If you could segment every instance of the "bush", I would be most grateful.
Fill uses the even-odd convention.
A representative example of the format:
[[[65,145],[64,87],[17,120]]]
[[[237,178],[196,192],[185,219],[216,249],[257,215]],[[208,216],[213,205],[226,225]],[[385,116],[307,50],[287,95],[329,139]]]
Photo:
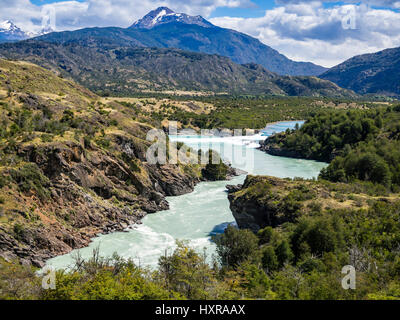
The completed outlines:
[[[312,254],[321,255],[327,252],[333,252],[342,247],[343,247],[343,233],[340,221],[336,218],[319,217],[315,218],[303,219],[296,227],[291,237],[291,244],[297,260],[304,254],[309,252]],[[280,251],[284,252],[285,247]]]
[[[258,244],[259,241],[256,235],[255,235],[249,230],[239,230],[232,226],[228,226],[228,227],[223,234],[214,237],[214,240],[217,246],[217,252],[222,266],[237,268],[241,264],[247,261],[256,261],[260,259],[260,254]]]
[[[111,259],[101,258],[98,254],[98,252],[94,252],[93,257],[86,262],[78,258],[73,269],[69,272],[61,271],[57,272],[56,279],[56,290],[42,290],[40,298],[46,300],[165,300],[171,297],[169,293],[154,281],[149,273],[135,266],[133,262],[129,260],[125,260],[115,255]]]
[[[202,170],[202,174],[205,179],[212,181],[222,181],[227,179],[228,168],[229,168],[226,164],[225,165],[220,157],[220,156],[213,151],[210,150],[208,153],[209,161],[205,168]]]
[[[29,193],[33,192],[42,200],[48,199],[50,195],[50,191],[47,189],[50,184],[50,180],[45,176],[41,172],[37,165],[33,163],[24,164],[24,165],[17,169],[12,169],[10,172],[11,177],[18,185],[19,190],[24,193]]]
[[[205,255],[200,255],[185,243],[177,241],[177,247],[173,254],[160,257],[159,262],[159,273],[164,282],[166,287],[173,291],[181,294],[190,299],[203,300],[209,298],[210,289],[214,287],[216,281],[214,273],[208,264]]]
[[[276,271],[279,267],[279,263],[278,258],[273,247],[272,246],[268,246],[262,249],[262,263],[263,269],[264,269],[268,272]]]

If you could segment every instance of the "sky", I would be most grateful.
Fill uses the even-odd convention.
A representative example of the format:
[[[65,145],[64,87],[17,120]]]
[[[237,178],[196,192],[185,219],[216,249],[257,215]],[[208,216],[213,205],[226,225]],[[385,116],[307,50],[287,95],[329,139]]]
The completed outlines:
[[[251,35],[295,61],[310,61],[327,67],[331,67],[359,54],[370,53],[393,47],[400,47],[400,0],[369,0],[364,1],[350,0],[343,1],[265,0],[70,0],[66,1],[56,0],[0,0],[0,20],[11,20],[25,31],[38,32],[43,24],[49,23],[56,31],[71,30],[87,27],[103,27],[108,26],[127,27],[150,11],[160,6],[167,6],[176,12],[182,12],[193,15],[201,15],[217,26],[233,29]]]

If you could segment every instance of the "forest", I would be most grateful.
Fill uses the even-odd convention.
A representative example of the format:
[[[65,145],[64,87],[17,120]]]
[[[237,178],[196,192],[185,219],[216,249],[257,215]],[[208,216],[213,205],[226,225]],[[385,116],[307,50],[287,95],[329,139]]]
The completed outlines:
[[[286,132],[269,138],[265,143],[276,145],[283,149],[295,151],[301,158],[330,162],[329,166],[321,172],[320,178],[336,182],[367,181],[384,186],[397,193],[400,185],[400,106],[391,106],[368,109],[370,110],[328,110],[312,115],[300,129]]]
[[[156,103],[149,100],[162,101],[169,101],[162,104],[162,108],[158,110],[146,111],[137,103],[127,103],[122,101],[118,101],[134,110],[138,118],[142,121],[148,122],[155,126],[159,125],[165,119],[172,121],[177,121],[181,123],[183,127],[209,129],[221,128],[234,129],[263,129],[267,123],[279,121],[301,120],[306,119],[322,110],[330,110],[376,108],[378,106],[384,106],[386,102],[382,101],[377,104],[367,99],[353,100],[327,98],[303,97],[268,96],[240,95],[191,96],[185,95],[181,96],[162,94],[140,94],[135,97],[140,100],[142,104],[147,104]],[[185,103],[189,102],[194,103],[205,103],[213,106],[212,110],[208,113],[183,110],[177,106],[178,102]]]

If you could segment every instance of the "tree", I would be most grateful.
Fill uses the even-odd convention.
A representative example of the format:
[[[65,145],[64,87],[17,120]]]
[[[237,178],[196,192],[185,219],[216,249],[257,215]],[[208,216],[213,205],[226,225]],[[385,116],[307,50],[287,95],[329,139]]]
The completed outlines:
[[[268,246],[264,248],[263,247],[262,256],[262,265],[266,272],[271,272],[277,270],[279,267],[279,262],[274,249],[272,246]]]
[[[167,289],[171,291],[172,290],[181,294],[189,299],[207,299],[209,296],[209,292],[216,282],[213,271],[207,263],[205,255],[199,255],[195,250],[191,248],[184,242],[177,241],[177,247],[172,255],[166,255],[159,258],[159,274]]]
[[[250,261],[257,262],[260,257],[260,253],[258,245],[259,239],[249,230],[239,230],[232,226],[229,226],[223,234],[214,237],[214,240],[217,246],[217,251],[221,265],[227,267],[231,267],[236,268],[241,264],[246,261]]]
[[[291,249],[289,244],[287,240],[282,240],[276,248],[275,250],[277,259],[281,268],[285,263],[289,263],[292,260],[294,256]]]
[[[218,181],[225,180],[227,179],[228,167],[222,160],[218,154],[217,155],[215,151],[209,150],[208,155],[209,160],[206,166],[202,171],[203,177],[211,181]]]

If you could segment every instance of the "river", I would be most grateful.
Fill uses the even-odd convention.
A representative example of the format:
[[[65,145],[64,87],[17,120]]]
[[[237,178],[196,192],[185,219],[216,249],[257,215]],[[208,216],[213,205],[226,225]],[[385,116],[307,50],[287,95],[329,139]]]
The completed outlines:
[[[73,261],[73,257],[78,253],[84,258],[91,257],[94,248],[99,248],[101,256],[110,256],[115,252],[125,258],[131,258],[141,266],[157,267],[158,257],[164,254],[167,249],[170,253],[174,248],[176,239],[191,241],[190,245],[200,251],[205,248],[209,258],[215,251],[215,246],[210,239],[212,235],[223,232],[227,225],[235,223],[230,209],[225,186],[229,184],[242,184],[246,175],[235,177],[232,181],[203,182],[196,186],[194,192],[182,196],[166,198],[170,204],[169,210],[147,215],[142,221],[142,225],[136,225],[125,232],[117,232],[96,237],[88,247],[73,251],[68,254],[51,259],[47,262],[48,266],[58,269],[69,267]],[[172,141],[181,141],[194,149],[198,149],[201,142],[201,147],[210,143],[212,148],[218,151],[237,168],[243,169],[250,174],[267,175],[284,178],[292,178],[297,177],[310,178],[317,177],[319,173],[327,164],[319,162],[271,156],[265,153],[255,149],[259,141],[274,133],[294,128],[297,123],[302,124],[302,122],[280,122],[268,125],[263,131],[264,137],[260,134],[249,137],[227,137],[223,138],[191,136],[170,136]],[[237,152],[246,155],[246,161],[236,161]]]

